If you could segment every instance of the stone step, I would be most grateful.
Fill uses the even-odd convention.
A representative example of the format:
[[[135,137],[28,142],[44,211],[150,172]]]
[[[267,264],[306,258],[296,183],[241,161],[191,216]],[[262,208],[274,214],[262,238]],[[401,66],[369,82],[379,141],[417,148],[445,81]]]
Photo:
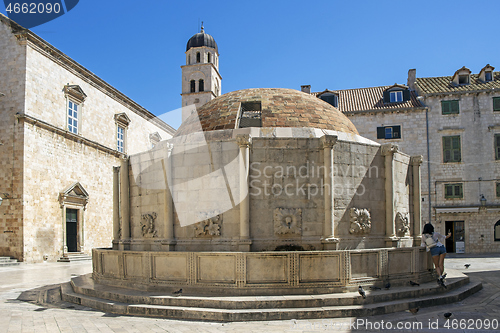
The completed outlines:
[[[68,253],[64,256],[57,260],[59,262],[63,262],[82,261],[91,261],[92,259],[92,257],[84,253],[79,252],[76,252],[72,253]]]
[[[459,276],[448,279],[448,288],[437,287],[436,283],[428,283],[415,287],[399,287],[378,291],[367,291],[367,298],[363,299],[358,293],[345,293],[318,295],[219,297],[207,297],[181,294],[181,296],[161,295],[106,286],[94,283],[88,275],[74,279],[69,283],[61,285],[62,300],[117,314],[158,317],[188,320],[229,321],[278,320],[369,316],[449,303],[459,301],[481,289],[482,285],[478,282],[470,282],[467,276]]]
[[[21,264],[15,259],[8,257],[0,257],[0,267],[9,266],[16,266]]]
[[[257,296],[210,297],[197,295],[184,288],[182,295],[177,296],[170,293],[153,293],[113,287],[97,283],[92,280],[91,273],[71,279],[71,284],[75,292],[83,295],[105,299],[112,301],[133,304],[143,304],[173,306],[196,307],[243,309],[281,308],[300,307],[359,305],[390,301],[403,298],[414,298],[448,292],[469,283],[469,277],[461,274],[447,278],[447,289],[440,286],[435,282],[424,283],[417,287],[407,286],[373,291],[366,287],[367,298],[364,299],[356,292],[310,295]]]

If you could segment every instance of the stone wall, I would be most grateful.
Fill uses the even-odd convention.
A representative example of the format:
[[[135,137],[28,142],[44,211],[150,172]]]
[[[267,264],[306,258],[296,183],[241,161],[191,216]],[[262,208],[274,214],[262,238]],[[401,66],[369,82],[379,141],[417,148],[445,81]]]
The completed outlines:
[[[25,80],[26,72],[26,46],[18,41],[14,35],[10,33],[10,27],[0,19],[0,58],[2,62],[0,69],[0,93],[5,94],[0,99],[0,195],[4,199],[0,209],[0,256],[13,256],[17,258],[22,258],[23,248],[23,153],[24,148],[23,133],[23,126],[19,126],[15,117],[16,113],[24,109]]]
[[[5,95],[0,100],[0,195],[5,199],[0,209],[0,255],[11,256],[26,262],[54,261],[63,255],[65,239],[64,210],[60,203],[60,193],[73,184],[79,184],[88,194],[88,205],[80,207],[78,238],[78,250],[89,254],[92,247],[110,246],[112,238],[112,200],[113,166],[118,166],[123,155],[117,151],[117,126],[114,115],[123,114],[130,120],[126,133],[125,153],[135,153],[148,150],[153,145],[149,135],[156,133],[163,139],[169,139],[173,131],[155,119],[153,115],[29,31],[13,36],[7,17],[0,16],[0,55],[3,65],[0,69],[0,92]],[[86,97],[81,109],[80,130],[77,135],[67,132],[67,99],[63,88],[69,83],[82,89]]]
[[[90,254],[93,247],[109,247],[112,237],[112,202],[113,166],[119,165],[119,154],[113,155],[56,134],[25,122],[24,129],[26,145],[24,159],[26,165],[25,169],[23,198],[24,206],[24,261],[31,262],[39,262],[44,260],[53,261],[57,260],[62,254],[64,232],[63,210],[59,201],[59,193],[75,182],[79,182],[89,195],[89,201],[83,214],[83,244],[80,244],[80,251]]]
[[[409,280],[427,282],[433,277],[428,269],[432,266],[431,260],[424,248],[417,248],[334,251],[262,252],[258,253],[238,252],[151,252],[122,251],[93,249],[93,279],[99,283],[142,290],[163,290],[172,292],[182,287],[184,292],[211,295],[280,295],[306,293],[327,293],[357,290],[359,285],[374,285],[383,286],[389,279],[392,286],[407,285]]]
[[[426,121],[424,108],[401,112],[390,111],[376,112],[361,112],[345,113],[356,127],[361,135],[371,140],[384,144],[394,143],[398,145],[400,151],[412,156],[421,155],[425,158],[421,168],[422,222],[424,224],[429,222],[429,198],[428,200],[429,190],[427,159]],[[377,127],[388,126],[395,126],[397,125],[401,126],[401,139],[377,139]]]
[[[156,147],[151,151],[130,156],[131,239],[115,239],[123,244],[130,244],[130,250],[162,250],[167,240],[166,222],[170,213],[165,204],[166,197],[171,193],[175,218],[174,233],[176,251],[237,251],[245,215],[241,207],[243,201],[248,200],[250,251],[273,251],[280,248],[298,247],[307,250],[324,249],[323,239],[330,237],[336,238],[336,248],[353,249],[385,247],[387,235],[392,235],[392,230],[387,231],[386,212],[386,156],[382,156],[380,146],[369,140],[339,132],[330,132],[333,147],[325,148],[324,133],[320,130],[315,138],[315,129],[261,129],[223,130],[194,134],[195,139],[177,137]],[[394,203],[392,216],[401,212],[399,222],[407,224],[396,227],[405,230],[394,236],[405,237],[405,242],[396,246],[411,246],[413,233],[408,224],[413,221],[412,210],[410,156],[395,151],[393,164]],[[325,161],[326,151],[333,149],[333,235],[326,218],[329,213],[326,204],[331,187],[325,176],[328,171]],[[248,137],[248,149],[239,140],[242,131],[253,132]],[[247,171],[241,168],[244,164],[240,153],[247,149],[249,156]],[[148,216],[154,217],[154,229],[145,225]],[[165,179],[170,177],[171,187],[168,191]],[[243,178],[242,188],[242,172],[248,172],[248,177]],[[355,222],[368,223],[358,228]],[[353,222],[353,214],[359,214]]]

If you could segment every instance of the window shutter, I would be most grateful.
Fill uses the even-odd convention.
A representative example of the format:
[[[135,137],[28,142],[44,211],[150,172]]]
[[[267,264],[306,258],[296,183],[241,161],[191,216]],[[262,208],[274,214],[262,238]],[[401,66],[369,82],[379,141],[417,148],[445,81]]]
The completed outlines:
[[[493,98],[493,110],[498,111],[500,111],[500,97],[497,97]]]
[[[401,126],[393,126],[393,138],[396,139],[400,139],[401,137]]]
[[[385,137],[385,128],[383,127],[377,127],[377,139],[384,139]]]
[[[403,93],[403,101],[409,101],[411,99],[411,95],[409,90],[404,90]]]
[[[453,194],[453,186],[449,185],[446,185],[446,195],[447,197],[451,197]]]
[[[441,102],[442,108],[442,114],[449,114],[449,102],[447,101],[443,101]]]
[[[390,103],[390,92],[388,91],[384,91],[383,95],[383,99],[384,103]]]
[[[450,113],[458,114],[459,112],[459,101],[451,101],[451,108]]]

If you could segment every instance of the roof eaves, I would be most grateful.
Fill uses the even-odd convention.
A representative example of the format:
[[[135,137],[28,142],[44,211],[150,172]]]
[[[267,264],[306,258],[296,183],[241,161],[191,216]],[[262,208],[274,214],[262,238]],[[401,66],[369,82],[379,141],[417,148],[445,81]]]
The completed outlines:
[[[174,135],[175,129],[161,120],[149,111],[119,91],[84,67],[52,45],[28,29],[24,28],[4,15],[0,13],[0,20],[6,24],[10,24],[12,28],[12,32],[18,39],[23,38],[30,42],[34,49],[41,53],[50,56],[55,62],[72,71],[76,75],[88,81],[94,87],[120,103],[132,109],[136,114],[153,123],[167,132],[171,135]]]
[[[343,111],[341,112],[347,115],[361,114],[372,113],[390,113],[409,112],[424,111],[428,110],[428,107],[424,106],[419,106],[421,107],[414,107],[398,108],[394,108],[372,109],[367,110],[351,111]]]

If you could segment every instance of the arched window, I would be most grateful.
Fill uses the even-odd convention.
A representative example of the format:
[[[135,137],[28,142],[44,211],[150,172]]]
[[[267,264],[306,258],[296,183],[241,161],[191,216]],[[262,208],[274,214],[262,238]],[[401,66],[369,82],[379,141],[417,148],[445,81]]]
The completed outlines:
[[[205,80],[201,79],[199,81],[199,92],[205,91],[204,90],[204,81]]]
[[[211,53],[210,52],[207,54],[208,58],[208,63],[212,62],[211,61]]]
[[[494,227],[494,240],[496,241],[500,241],[500,220],[498,221],[497,221]]]
[[[190,83],[190,91],[191,93],[195,92],[195,80],[191,80]]]
[[[188,64],[191,64],[191,58],[189,54],[188,57]]]
[[[197,52],[196,59],[197,59],[196,62],[199,63],[201,58],[200,52]]]

